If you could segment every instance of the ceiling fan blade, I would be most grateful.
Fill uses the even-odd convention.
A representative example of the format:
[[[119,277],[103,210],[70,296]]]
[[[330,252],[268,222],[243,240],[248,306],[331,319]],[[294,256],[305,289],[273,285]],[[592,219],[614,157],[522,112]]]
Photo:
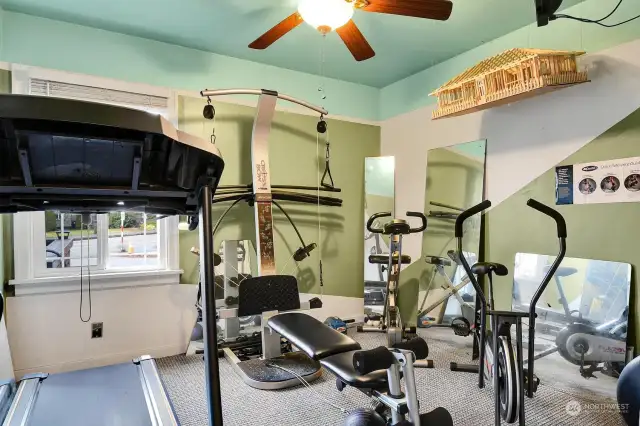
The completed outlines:
[[[286,18],[254,41],[248,46],[251,48],[260,50],[265,49],[286,34],[295,28],[303,22],[303,19],[299,13],[295,11],[295,13]]]
[[[451,1],[447,0],[368,0],[368,5],[364,6],[361,10],[370,12],[414,17],[446,21],[451,15],[453,5]]]
[[[357,61],[361,61],[369,59],[376,55],[368,42],[360,31],[353,20],[349,20],[344,26],[336,29],[336,33],[338,34],[354,57]]]

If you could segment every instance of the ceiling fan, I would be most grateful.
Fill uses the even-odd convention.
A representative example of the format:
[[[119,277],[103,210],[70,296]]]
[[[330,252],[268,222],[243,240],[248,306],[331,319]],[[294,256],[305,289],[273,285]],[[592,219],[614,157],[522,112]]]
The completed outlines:
[[[318,30],[322,35],[335,30],[357,61],[363,61],[375,56],[375,52],[351,18],[356,10],[368,12],[397,15],[439,20],[448,20],[452,10],[452,2],[448,0],[300,0],[298,10],[251,43],[249,47],[253,49],[265,49],[305,21]]]

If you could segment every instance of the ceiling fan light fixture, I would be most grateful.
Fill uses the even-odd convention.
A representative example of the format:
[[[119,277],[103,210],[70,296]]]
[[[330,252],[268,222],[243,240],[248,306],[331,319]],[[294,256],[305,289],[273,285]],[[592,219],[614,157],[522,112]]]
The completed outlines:
[[[300,0],[298,11],[306,23],[324,33],[341,27],[347,23],[352,18],[354,11],[354,3],[343,0]]]

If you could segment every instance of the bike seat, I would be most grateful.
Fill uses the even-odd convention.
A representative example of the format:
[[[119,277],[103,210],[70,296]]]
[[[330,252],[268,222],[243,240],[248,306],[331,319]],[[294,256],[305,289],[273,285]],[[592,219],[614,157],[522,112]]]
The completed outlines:
[[[389,254],[373,254],[369,256],[369,263],[374,264],[380,264],[387,265],[389,261]],[[411,264],[411,257],[408,255],[402,255],[401,260],[401,264]],[[398,256],[394,254],[392,264],[398,264]]]
[[[561,266],[559,267],[558,267],[555,273],[556,276],[561,277],[569,276],[574,274],[578,271],[576,268],[570,267],[565,267]],[[544,271],[547,272],[550,268],[550,266],[544,267]]]
[[[449,266],[451,265],[451,261],[449,259],[437,256],[432,256],[428,255],[426,256],[425,257],[425,262],[429,264],[436,265]]]
[[[478,262],[471,267],[472,272],[477,275],[485,275],[490,273],[494,273],[498,276],[504,276],[508,275],[508,271],[507,267],[501,264],[492,262]]]

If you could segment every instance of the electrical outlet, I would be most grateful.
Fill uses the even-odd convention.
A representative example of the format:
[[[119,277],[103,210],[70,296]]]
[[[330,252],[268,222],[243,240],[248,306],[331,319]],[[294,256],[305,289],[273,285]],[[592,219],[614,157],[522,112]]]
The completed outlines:
[[[97,323],[92,323],[91,326],[91,337],[92,339],[97,338],[102,338],[103,336],[103,324],[104,323],[101,322]]]

